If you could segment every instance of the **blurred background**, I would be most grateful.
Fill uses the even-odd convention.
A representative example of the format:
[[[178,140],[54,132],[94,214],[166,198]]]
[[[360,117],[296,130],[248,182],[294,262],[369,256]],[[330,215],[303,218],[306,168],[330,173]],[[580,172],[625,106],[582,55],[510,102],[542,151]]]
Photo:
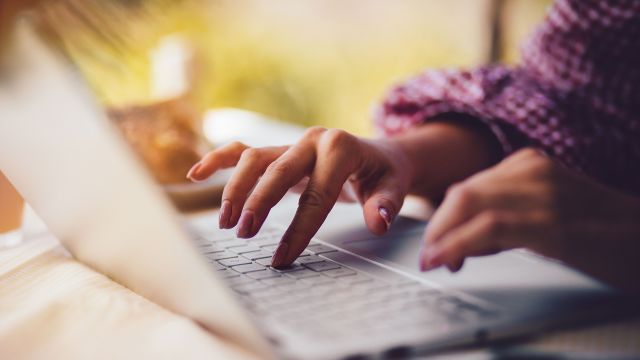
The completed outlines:
[[[86,12],[84,20],[63,14],[75,11],[68,8],[49,8],[49,23],[56,28],[57,35],[103,104],[109,108],[151,103],[176,94],[185,98],[199,111],[229,107],[250,110],[278,119],[306,126],[318,124],[329,127],[340,127],[361,135],[373,134],[370,118],[371,110],[391,85],[426,68],[441,67],[467,67],[492,62],[517,63],[519,43],[542,18],[550,0],[210,0],[167,1],[163,0],[86,0],[82,6],[98,6],[100,11]]]

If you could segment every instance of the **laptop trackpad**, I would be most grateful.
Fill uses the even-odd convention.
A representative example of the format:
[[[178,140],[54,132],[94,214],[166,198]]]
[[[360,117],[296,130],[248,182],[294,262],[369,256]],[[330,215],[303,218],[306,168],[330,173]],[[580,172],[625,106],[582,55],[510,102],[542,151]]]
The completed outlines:
[[[519,295],[504,297],[505,292],[514,295],[520,293],[528,299],[529,305],[536,296],[552,297],[556,289],[565,296],[571,293],[584,295],[593,292],[600,292],[604,289],[600,284],[581,274],[558,263],[547,260],[523,250],[509,251],[494,255],[467,259],[462,270],[457,273],[451,273],[445,267],[424,273],[419,272],[419,255],[426,223],[406,218],[398,218],[390,232],[384,236],[376,237],[361,227],[334,227],[332,231],[324,231],[320,238],[374,261],[387,265],[410,274],[419,276],[428,282],[454,290],[459,290],[490,301],[507,302],[518,302]]]

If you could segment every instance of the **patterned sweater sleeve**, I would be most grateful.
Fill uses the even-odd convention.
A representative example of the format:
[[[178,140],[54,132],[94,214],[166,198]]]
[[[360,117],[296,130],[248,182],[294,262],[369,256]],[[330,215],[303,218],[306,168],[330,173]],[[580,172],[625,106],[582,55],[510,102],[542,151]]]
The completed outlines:
[[[383,134],[392,135],[424,122],[450,113],[467,115],[487,125],[502,145],[505,155],[525,146],[536,147],[573,169],[586,174],[604,183],[630,193],[640,195],[640,0],[557,0],[550,9],[545,19],[522,48],[522,62],[515,67],[493,65],[467,70],[429,70],[391,89],[375,115],[376,126]]]

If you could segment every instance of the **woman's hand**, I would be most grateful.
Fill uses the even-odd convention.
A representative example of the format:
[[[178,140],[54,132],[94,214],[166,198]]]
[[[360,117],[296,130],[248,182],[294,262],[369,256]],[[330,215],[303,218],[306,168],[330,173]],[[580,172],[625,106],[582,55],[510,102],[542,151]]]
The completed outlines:
[[[212,151],[189,172],[188,177],[196,181],[203,180],[218,170],[235,166],[236,170],[223,191],[219,222],[221,228],[231,228],[237,225],[237,236],[246,238],[254,236],[263,224],[271,208],[277,204],[289,189],[306,181],[294,219],[284,235],[272,261],[275,267],[291,264],[305,248],[343,192],[343,185],[347,182],[362,205],[367,227],[375,234],[385,233],[400,210],[406,193],[411,193],[434,199],[440,198],[449,185],[491,165],[498,156],[495,142],[485,129],[459,123],[434,122],[420,127],[394,138],[374,140],[359,138],[341,130],[315,127],[308,130],[296,145],[281,147],[250,148],[240,143],[234,143]]]
[[[239,237],[247,238],[255,235],[263,224],[271,208],[277,204],[288,190],[308,177],[308,182],[301,196],[295,216],[274,256],[273,263],[275,267],[292,263],[308,244],[311,238],[318,230],[341,193],[344,183],[349,181],[363,207],[365,221],[369,229],[376,234],[384,234],[401,207],[405,196],[408,192],[413,174],[412,166],[401,149],[392,142],[367,140],[356,137],[340,130],[315,127],[308,130],[296,145],[281,147],[250,148],[240,143],[233,143],[213,151],[191,170],[189,177],[195,180],[205,179],[218,169],[236,166],[236,170],[223,191],[219,222],[221,228],[231,228],[238,225],[237,233]]]
[[[613,284],[629,289],[639,289],[640,285],[632,275],[640,272],[640,200],[604,187],[574,173],[534,150],[526,149],[511,156],[493,168],[480,173],[450,188],[443,203],[434,215],[426,231],[425,247],[421,259],[421,266],[424,271],[444,265],[454,272],[461,268],[466,257],[492,254],[503,250],[524,247],[546,256],[556,258]]]

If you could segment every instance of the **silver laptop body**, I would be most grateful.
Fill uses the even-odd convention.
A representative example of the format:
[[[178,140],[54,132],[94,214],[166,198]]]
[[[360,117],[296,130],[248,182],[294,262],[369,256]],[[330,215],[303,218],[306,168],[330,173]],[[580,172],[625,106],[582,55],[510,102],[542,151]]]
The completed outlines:
[[[266,226],[253,240],[238,240],[231,232],[218,230],[209,216],[186,221],[180,217],[113,129],[70,66],[24,25],[3,60],[0,72],[0,167],[61,241],[80,260],[162,306],[193,319],[213,333],[233,341],[258,357],[322,359],[369,355],[401,356],[531,333],[598,314],[618,294],[599,283],[564,266],[520,250],[468,261],[460,274],[452,275],[443,269],[424,274],[417,271],[417,255],[425,223],[399,218],[390,233],[377,239],[365,230],[358,205],[338,205],[305,253],[292,268],[279,271],[268,267],[268,259],[296,205],[291,195],[275,208]]]

